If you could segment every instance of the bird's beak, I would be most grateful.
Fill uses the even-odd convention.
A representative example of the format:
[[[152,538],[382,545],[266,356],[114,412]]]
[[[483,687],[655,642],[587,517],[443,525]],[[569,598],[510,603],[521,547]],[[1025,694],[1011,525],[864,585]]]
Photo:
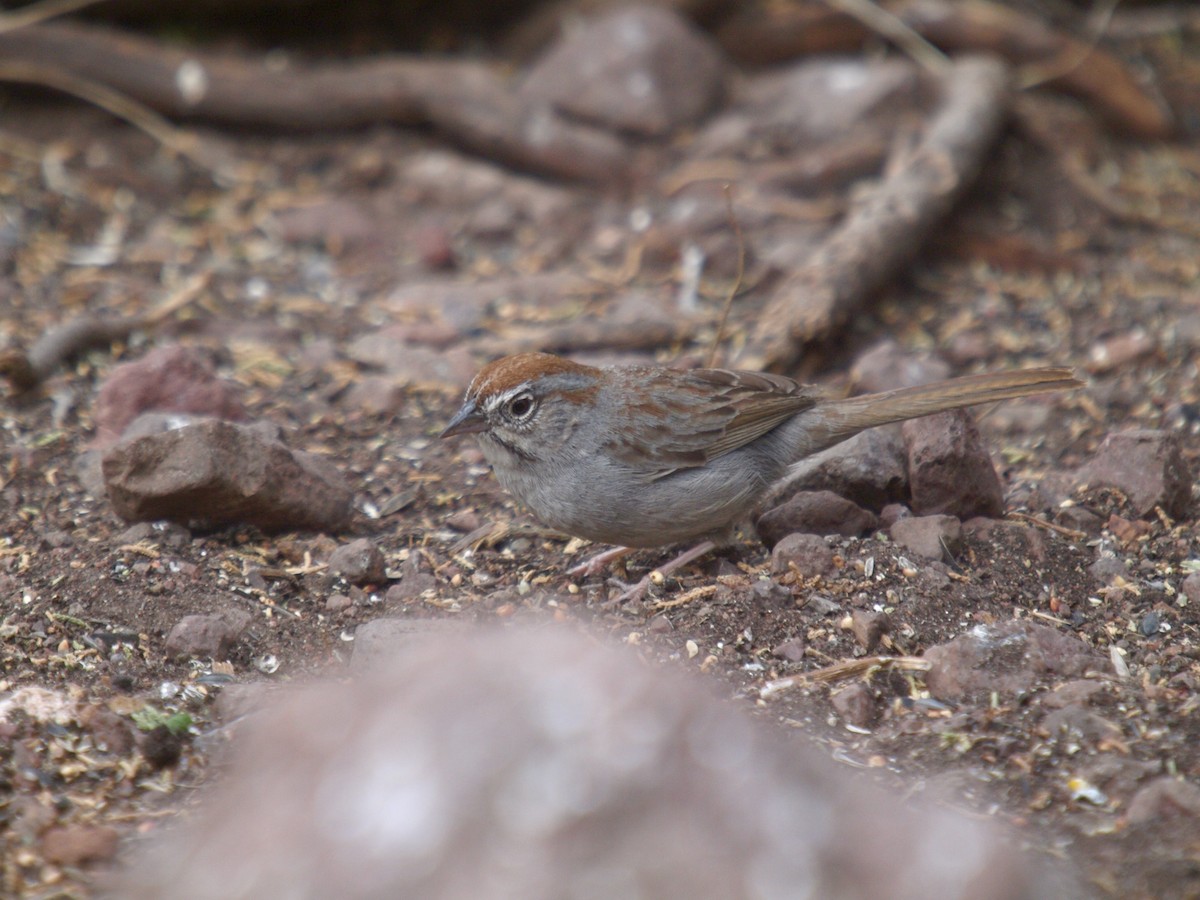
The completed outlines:
[[[483,432],[487,427],[486,420],[476,407],[475,402],[467,399],[440,435],[440,439],[457,435]]]

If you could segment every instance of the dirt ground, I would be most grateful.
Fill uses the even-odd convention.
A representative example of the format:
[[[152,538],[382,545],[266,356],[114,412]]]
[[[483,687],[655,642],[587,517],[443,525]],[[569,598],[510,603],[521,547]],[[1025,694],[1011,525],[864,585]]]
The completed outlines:
[[[8,396],[0,407],[0,593],[3,641],[0,698],[34,687],[49,691],[0,723],[1,894],[85,898],[112,856],[112,842],[151,832],[188,802],[254,685],[283,683],[347,662],[358,627],[380,618],[528,621],[547,628],[578,622],[655,660],[717,681],[767,727],[819,743],[834,758],[899,791],[930,795],[1013,826],[1030,846],[1075,864],[1100,897],[1200,897],[1200,809],[1164,802],[1162,815],[1130,822],[1129,801],[1157,775],[1200,780],[1200,619],[1181,583],[1200,568],[1195,502],[1184,517],[1138,516],[1111,490],[1075,496],[1097,523],[1088,535],[1063,522],[1042,481],[1085,463],[1109,433],[1135,427],[1179,432],[1193,468],[1200,457],[1200,150],[1194,140],[1154,145],[1082,129],[1092,167],[1106,187],[1187,228],[1123,219],[1079,192],[1044,149],[1013,131],[1001,141],[973,192],[919,263],[802,372],[804,377],[844,386],[850,364],[886,337],[910,357],[941,356],[955,373],[1033,364],[1077,364],[1088,371],[1088,389],[1041,403],[1011,403],[980,420],[1005,484],[1008,510],[1033,517],[973,531],[950,563],[914,563],[883,536],[832,539],[839,569],[818,583],[787,584],[782,594],[754,591],[770,552],[753,541],[667,581],[644,604],[604,611],[605,579],[568,580],[564,569],[594,549],[542,531],[493,481],[470,441],[437,442],[480,355],[453,347],[455,334],[512,336],[508,323],[564,318],[560,291],[573,292],[573,309],[602,315],[633,293],[667,310],[677,290],[677,260],[647,251],[629,267],[638,188],[603,190],[525,178],[442,146],[432,136],[388,128],[314,137],[201,132],[243,164],[242,181],[227,185],[96,110],[41,97],[8,102],[0,136],[0,345],[28,346],[40,333],[89,311],[145,311],[200,271],[209,275],[200,295],[159,325],[86,353],[28,397]],[[355,488],[358,517],[346,533],[265,535],[246,526],[145,537],[84,486],[79,465],[94,442],[93,397],[113,368],[173,341],[212,349],[252,417],[284,427],[289,443],[332,460]],[[1022,618],[1049,625],[1125,662],[1129,674],[1106,677],[1086,708],[1103,726],[1046,731],[1044,696],[1061,685],[1052,676],[1030,693],[951,705],[930,702],[919,673],[884,666],[831,681],[805,681],[761,699],[765,684],[867,654],[846,621],[856,611],[889,613],[888,654],[918,656],[980,624]],[[164,638],[184,615],[230,612],[252,616],[225,661],[169,659]],[[449,335],[422,329],[412,287],[453,281],[470,309],[481,285],[510,284],[489,300],[491,319],[452,319]],[[388,581],[354,587],[323,568],[333,548],[367,536],[386,556]],[[831,698],[852,684],[866,686],[869,726],[848,728]],[[367,338],[408,334],[411,358],[378,362]],[[765,280],[733,304],[733,335],[761,309]],[[660,359],[703,356],[709,331],[655,351]],[[1126,565],[1118,582],[1099,583],[1089,568],[1107,550]],[[491,522],[515,528],[470,552],[462,539]],[[731,266],[700,294],[715,319]],[[650,550],[631,556],[627,574],[638,578],[663,558]],[[647,351],[593,349],[581,357],[629,359]]]

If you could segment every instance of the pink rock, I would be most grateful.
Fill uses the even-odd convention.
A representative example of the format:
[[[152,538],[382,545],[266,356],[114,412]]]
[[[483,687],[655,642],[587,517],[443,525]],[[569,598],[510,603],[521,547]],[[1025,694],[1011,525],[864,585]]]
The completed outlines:
[[[191,900],[230,897],[434,897],[438,898],[685,897],[695,900],[796,895],[850,899],[968,897],[980,900],[1080,896],[1033,859],[1019,855],[994,828],[931,804],[903,804],[798,743],[782,739],[696,685],[564,628],[419,637],[355,678],[298,690],[249,723],[232,748],[234,757],[193,814],[132,859],[114,895],[131,900],[179,896],[182,885]]]
[[[116,366],[100,387],[93,407],[92,416],[97,428],[96,445],[105,448],[118,440],[130,422],[143,413],[152,411],[173,412],[238,421],[248,417],[241,399],[241,387],[234,382],[217,376],[211,355],[200,348],[169,344],[151,351],[141,359]]]

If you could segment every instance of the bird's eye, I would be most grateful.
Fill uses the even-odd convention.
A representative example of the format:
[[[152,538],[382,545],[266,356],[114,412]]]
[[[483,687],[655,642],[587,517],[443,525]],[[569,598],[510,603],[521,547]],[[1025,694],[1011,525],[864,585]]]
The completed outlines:
[[[523,420],[529,417],[533,413],[535,406],[535,401],[529,394],[520,394],[508,402],[508,411],[511,417],[515,420]]]

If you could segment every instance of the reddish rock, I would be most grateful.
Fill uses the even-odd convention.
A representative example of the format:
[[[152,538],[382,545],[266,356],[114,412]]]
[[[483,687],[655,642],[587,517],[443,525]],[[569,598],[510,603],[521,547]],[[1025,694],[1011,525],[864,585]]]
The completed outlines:
[[[57,865],[76,866],[109,860],[116,854],[120,837],[116,829],[104,826],[80,824],[50,828],[42,837],[42,855],[46,861]]]
[[[783,504],[767,511],[756,522],[757,531],[766,544],[774,545],[789,534],[798,533],[822,535],[858,536],[872,532],[878,523],[873,514],[842,497],[829,491],[802,491]]]
[[[1094,745],[1101,741],[1123,741],[1125,737],[1120,726],[1084,708],[1079,704],[1067,704],[1049,713],[1042,719],[1041,728],[1052,737],[1063,738],[1070,742]]]
[[[887,613],[867,610],[854,610],[851,614],[851,630],[859,644],[868,652],[874,651],[885,633],[891,630],[891,621]]]
[[[348,412],[374,417],[392,416],[400,409],[407,395],[406,387],[394,377],[370,375],[362,378],[354,383],[338,401],[340,406]]]
[[[1181,591],[1191,604],[1200,604],[1200,572],[1193,572],[1184,579],[1181,585]]]
[[[912,511],[918,515],[944,514],[966,519],[975,516],[1000,517],[1004,511],[1003,489],[973,418],[967,410],[957,410],[904,422],[902,428],[907,448]]]
[[[797,636],[788,639],[779,644],[772,649],[772,655],[790,662],[801,662],[805,655],[806,645],[804,640],[801,636]]]
[[[899,426],[871,428],[821,453],[803,460],[792,467],[787,478],[788,490],[828,490],[868,510],[882,510],[887,504],[905,498],[908,492],[907,455]]]
[[[366,538],[360,538],[337,548],[329,557],[329,570],[334,574],[339,575],[352,584],[358,585],[383,583],[386,579],[386,561],[384,555],[372,541]]]
[[[1184,518],[1190,505],[1193,474],[1183,454],[1178,434],[1154,430],[1132,430],[1108,435],[1092,459],[1074,473],[1074,488],[1106,486],[1115,488],[1127,496],[1139,517],[1152,517],[1156,506],[1160,506],[1172,518]]]
[[[910,509],[903,504],[897,503],[892,503],[884,506],[879,515],[879,528],[888,532],[896,522],[912,517],[912,513]]]
[[[985,696],[994,691],[1004,696],[1027,692],[1047,676],[1078,677],[1091,672],[1110,672],[1111,666],[1106,658],[1079,639],[1059,632],[1049,627],[1020,620],[1011,620],[991,625],[980,625],[947,643],[928,648],[924,657],[933,665],[925,678],[931,694],[939,700],[954,701],[973,696]]]
[[[1154,822],[1175,818],[1186,818],[1192,820],[1200,818],[1200,786],[1185,779],[1166,776],[1161,776],[1140,789],[1130,801],[1126,815],[1130,823]]]
[[[828,574],[834,571],[833,551],[820,536],[808,534],[790,534],[778,542],[773,549],[771,559],[771,569],[773,573],[787,573],[793,564],[804,577],[811,577],[818,574]]]
[[[167,432],[122,441],[104,455],[102,466],[109,497],[117,514],[129,521],[167,520],[211,527],[234,523],[252,524],[268,531],[301,529],[338,530],[351,519],[353,494],[334,465],[314,455],[290,449],[247,426],[209,420]]]
[[[187,615],[173,626],[166,639],[165,648],[168,655],[174,657],[209,658],[220,661],[228,658],[229,651],[238,640],[251,621],[248,613],[238,611],[220,615]]]
[[[846,724],[861,728],[868,728],[876,716],[877,712],[875,699],[870,689],[863,683],[855,683],[832,694],[831,703],[834,709]]]
[[[79,713],[79,724],[91,734],[93,743],[98,749],[117,755],[124,755],[133,748],[133,734],[128,720],[114,713],[102,706],[87,706]]]
[[[169,345],[151,351],[140,359],[115,367],[100,387],[92,411],[92,417],[97,429],[96,446],[106,447],[118,440],[132,421],[143,413],[155,411],[182,413],[238,421],[246,419],[247,413],[241,399],[242,388],[236,383],[218,376],[212,356],[201,348]]]
[[[942,560],[948,556],[953,558],[961,548],[962,536],[962,527],[960,522],[955,516],[941,515],[904,518],[896,521],[889,531],[891,538],[902,548],[927,559]]]
[[[721,51],[705,34],[680,15],[666,7],[651,5],[621,9],[585,22],[568,32],[529,69],[520,90],[525,99],[550,105],[564,113],[611,129],[655,137],[665,136],[684,125],[694,123],[710,111],[723,91],[725,67]]]

